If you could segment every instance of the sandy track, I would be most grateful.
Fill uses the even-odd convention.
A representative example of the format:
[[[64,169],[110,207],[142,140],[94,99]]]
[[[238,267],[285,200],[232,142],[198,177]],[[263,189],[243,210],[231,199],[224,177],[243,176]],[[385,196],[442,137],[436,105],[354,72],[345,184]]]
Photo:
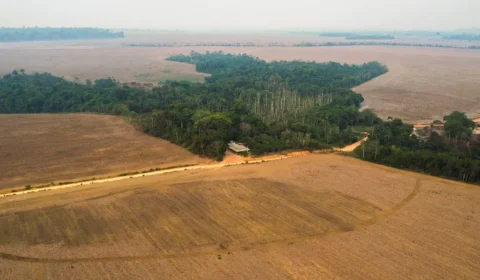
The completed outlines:
[[[253,160],[230,163],[226,163],[212,164],[192,166],[175,168],[139,174],[135,174],[124,176],[119,176],[111,178],[85,181],[57,186],[39,188],[27,190],[8,193],[0,194],[0,197],[4,197],[34,193],[46,191],[66,189],[69,188],[78,187],[86,185],[105,183],[118,181],[123,180],[139,178],[147,176],[151,176],[165,174],[174,172],[178,172],[195,170],[208,169],[212,169],[230,166],[245,164],[256,164],[264,162],[279,160],[284,159],[291,157],[292,156],[280,156],[276,157],[269,157],[271,158]]]
[[[352,152],[364,142],[368,140],[368,136],[350,145],[346,146],[342,148],[337,148],[333,149],[336,151],[347,152]]]
[[[261,157],[252,158],[250,157],[247,158],[233,154],[227,151],[227,155],[225,159],[222,163],[182,167],[163,170],[123,176],[119,176],[111,178],[94,180],[84,181],[56,186],[38,188],[2,194],[0,194],[0,198],[16,195],[21,195],[45,191],[65,189],[87,185],[96,184],[119,181],[119,180],[132,179],[148,176],[159,175],[174,172],[178,172],[203,169],[211,169],[244,164],[256,164],[290,158],[296,156],[302,156],[310,154],[312,152],[306,151],[291,152],[281,155],[272,155]],[[334,151],[345,152],[351,152],[368,139],[368,136],[350,145],[340,148],[334,148]],[[312,153],[325,152],[323,149],[318,151],[314,151]]]

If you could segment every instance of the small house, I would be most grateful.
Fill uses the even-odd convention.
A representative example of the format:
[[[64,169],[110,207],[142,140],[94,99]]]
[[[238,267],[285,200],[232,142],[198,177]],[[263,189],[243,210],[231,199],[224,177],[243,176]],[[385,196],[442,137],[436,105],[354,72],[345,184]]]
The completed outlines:
[[[228,143],[228,148],[232,151],[236,153],[247,153],[251,150],[243,144],[241,143],[237,143],[233,141],[232,141]]]
[[[438,124],[415,124],[414,126],[413,133],[411,134],[415,135],[421,139],[425,140],[429,138],[433,132],[434,132],[441,136],[445,135],[445,131],[443,122]]]

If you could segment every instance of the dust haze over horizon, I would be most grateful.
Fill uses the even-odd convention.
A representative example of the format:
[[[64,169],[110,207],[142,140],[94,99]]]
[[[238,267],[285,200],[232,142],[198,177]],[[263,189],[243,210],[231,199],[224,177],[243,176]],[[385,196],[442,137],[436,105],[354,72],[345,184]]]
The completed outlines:
[[[223,30],[277,30],[281,29],[328,30],[445,30],[480,27],[480,18],[476,16],[480,7],[480,0],[367,0],[363,1],[351,0],[313,0],[281,1],[267,0],[263,1],[253,0],[236,1],[220,0],[197,1],[193,0],[160,1],[152,0],[121,1],[115,0],[45,0],[41,1],[31,0],[0,1],[0,26],[13,27],[31,26],[68,27],[89,27],[151,29]]]

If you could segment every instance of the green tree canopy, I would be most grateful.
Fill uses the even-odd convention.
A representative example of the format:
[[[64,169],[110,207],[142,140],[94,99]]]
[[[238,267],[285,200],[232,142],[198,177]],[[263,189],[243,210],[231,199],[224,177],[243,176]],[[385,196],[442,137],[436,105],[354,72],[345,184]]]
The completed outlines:
[[[475,128],[475,123],[466,116],[466,114],[458,111],[454,111],[449,115],[444,116],[445,126],[444,124],[445,129],[448,134],[450,138],[454,138],[462,140],[468,140],[471,138],[473,129]]]

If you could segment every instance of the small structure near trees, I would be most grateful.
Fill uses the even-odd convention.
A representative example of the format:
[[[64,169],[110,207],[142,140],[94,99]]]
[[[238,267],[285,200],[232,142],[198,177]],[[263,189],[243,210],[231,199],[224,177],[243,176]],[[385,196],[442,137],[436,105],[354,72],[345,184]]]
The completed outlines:
[[[444,124],[442,123],[435,123],[435,122],[431,124],[418,124],[414,125],[413,132],[412,134],[416,135],[419,139],[425,140],[429,138],[433,132],[434,132],[441,136],[445,135],[445,131]]]
[[[228,148],[232,151],[236,153],[247,153],[251,150],[243,144],[241,143],[237,143],[233,141],[230,141],[228,144]]]

